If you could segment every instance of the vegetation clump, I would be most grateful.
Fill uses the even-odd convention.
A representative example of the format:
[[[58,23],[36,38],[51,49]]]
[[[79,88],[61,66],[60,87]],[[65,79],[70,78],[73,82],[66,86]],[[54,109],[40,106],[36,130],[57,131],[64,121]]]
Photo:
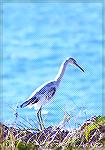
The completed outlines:
[[[88,120],[82,125],[77,129],[68,130],[55,126],[50,126],[41,130],[19,129],[21,128],[7,127],[7,126],[0,123],[0,140],[1,146],[0,144],[0,149],[5,150],[63,150],[104,150],[105,148],[105,116],[97,116],[99,117],[94,117]]]

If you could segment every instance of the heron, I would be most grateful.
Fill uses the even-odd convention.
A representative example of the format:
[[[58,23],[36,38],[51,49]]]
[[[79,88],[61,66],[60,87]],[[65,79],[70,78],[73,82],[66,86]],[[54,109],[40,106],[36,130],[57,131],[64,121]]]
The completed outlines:
[[[20,105],[21,108],[28,106],[32,106],[31,107],[33,106],[37,108],[38,108],[37,116],[39,123],[41,129],[45,128],[44,127],[43,121],[41,115],[42,106],[49,102],[54,96],[58,88],[64,74],[67,66],[69,64],[71,64],[78,67],[82,72],[84,72],[83,68],[79,66],[74,58],[67,58],[61,65],[57,75],[56,75],[55,79],[43,84],[34,91],[27,100]]]

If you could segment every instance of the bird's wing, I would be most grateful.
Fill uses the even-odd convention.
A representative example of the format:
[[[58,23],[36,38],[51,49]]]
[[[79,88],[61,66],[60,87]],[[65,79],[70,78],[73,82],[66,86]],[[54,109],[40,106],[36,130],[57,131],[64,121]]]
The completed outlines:
[[[54,87],[50,87],[47,92],[46,97],[47,100],[51,99],[54,95],[56,91],[56,88]]]
[[[52,98],[55,93],[56,89],[56,86],[55,81],[51,81],[53,82],[50,82],[46,84],[42,85],[34,91],[31,95],[27,100],[28,101],[26,101],[21,105],[19,106],[22,108],[27,106],[28,105],[37,103],[39,100],[45,99],[50,100],[48,99]]]
[[[57,85],[56,87],[56,82],[54,81],[47,83],[43,88],[42,87],[38,93],[40,95],[44,95],[45,99],[49,99],[53,97],[56,91]]]

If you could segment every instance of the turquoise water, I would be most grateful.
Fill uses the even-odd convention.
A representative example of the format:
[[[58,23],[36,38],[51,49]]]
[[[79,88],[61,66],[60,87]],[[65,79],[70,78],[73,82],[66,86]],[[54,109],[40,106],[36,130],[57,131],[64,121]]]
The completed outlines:
[[[45,121],[46,126],[52,124],[59,124],[62,119],[64,118],[64,110],[71,115],[70,126],[81,123],[88,118],[95,115],[102,115],[102,5],[99,3],[31,3],[5,3],[3,7],[3,75],[2,73],[3,81],[3,122],[12,122],[15,120],[14,111],[18,105],[25,101],[36,88],[45,82],[54,79],[58,71],[61,64],[67,57],[71,57],[75,58],[80,65],[84,68],[85,72],[86,73],[82,73],[79,69],[72,66],[68,66],[62,81],[54,99],[47,105],[43,109],[43,117]],[[26,118],[32,118],[35,122],[36,118],[36,113],[34,109],[25,108],[18,110],[19,116]]]

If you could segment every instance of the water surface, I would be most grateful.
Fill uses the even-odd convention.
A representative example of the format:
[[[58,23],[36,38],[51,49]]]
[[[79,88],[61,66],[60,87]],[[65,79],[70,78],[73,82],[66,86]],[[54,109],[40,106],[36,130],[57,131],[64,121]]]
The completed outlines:
[[[3,123],[8,120],[13,121],[15,117],[14,112],[11,107],[15,109],[17,105],[25,101],[36,88],[45,82],[54,79],[58,71],[61,64],[67,57],[71,57],[75,58],[80,65],[84,68],[85,72],[86,73],[82,73],[78,68],[72,66],[68,66],[62,81],[58,90],[55,97],[52,102],[51,102],[42,109],[47,111],[47,114],[43,114],[46,126],[52,124],[58,124],[63,119],[65,110],[72,116],[69,125],[72,126],[78,125],[88,118],[95,115],[102,115],[102,5],[99,3],[31,3],[5,3],[3,7],[3,75],[2,73],[3,81]],[[31,118],[36,121],[36,113],[34,109],[25,108],[18,110],[19,115],[25,118]]]

